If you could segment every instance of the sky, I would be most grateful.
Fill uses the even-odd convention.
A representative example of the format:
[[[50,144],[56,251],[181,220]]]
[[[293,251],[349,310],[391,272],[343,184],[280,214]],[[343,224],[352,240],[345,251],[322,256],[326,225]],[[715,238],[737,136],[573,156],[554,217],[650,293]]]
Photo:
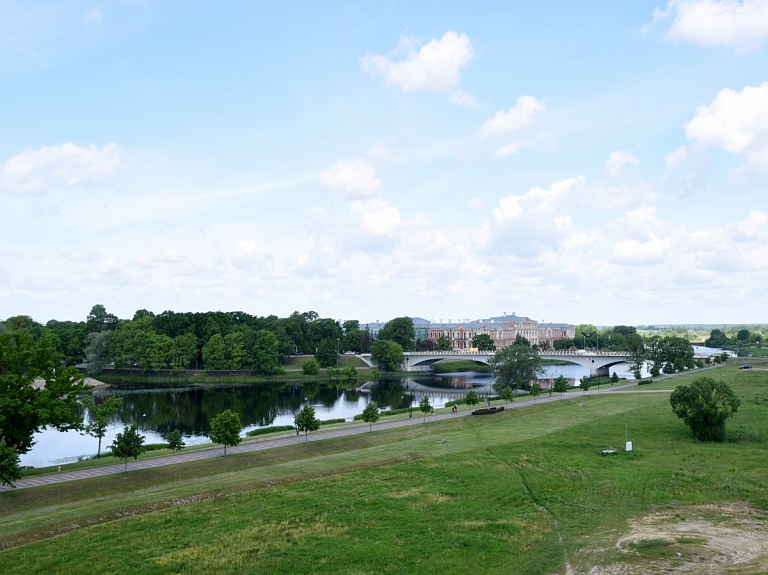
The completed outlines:
[[[26,314],[37,320],[84,320],[94,303],[129,320],[135,311],[243,311],[260,316],[314,310],[323,317],[372,321],[407,315],[444,322],[514,313],[547,322],[614,324],[768,322],[768,0],[463,2],[375,1],[335,2],[224,2],[135,0],[31,2],[0,1],[0,318]]]

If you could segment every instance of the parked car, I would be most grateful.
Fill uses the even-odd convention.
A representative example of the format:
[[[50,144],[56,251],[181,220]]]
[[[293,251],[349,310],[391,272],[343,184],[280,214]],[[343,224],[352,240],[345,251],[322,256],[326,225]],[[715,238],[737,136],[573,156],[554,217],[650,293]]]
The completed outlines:
[[[745,370],[746,369],[753,369],[753,368],[752,364],[742,364],[739,369]]]

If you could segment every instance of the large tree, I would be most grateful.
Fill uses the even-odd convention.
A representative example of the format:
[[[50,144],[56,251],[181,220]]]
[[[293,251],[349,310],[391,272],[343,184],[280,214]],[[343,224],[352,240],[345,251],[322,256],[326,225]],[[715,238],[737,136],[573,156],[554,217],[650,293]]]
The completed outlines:
[[[706,377],[695,380],[689,386],[678,386],[670,396],[670,402],[674,413],[686,423],[691,429],[695,438],[701,441],[712,441],[721,442],[726,440],[726,419],[736,413],[741,401],[725,382]]]
[[[493,387],[498,391],[506,387],[510,387],[514,389],[529,389],[531,383],[536,381],[537,377],[542,374],[541,360],[537,350],[523,343],[515,343],[496,352],[490,362],[496,377]]]
[[[401,346],[403,350],[413,350],[415,335],[412,318],[408,317],[399,317],[389,321],[379,332],[377,339],[382,340],[387,340],[395,342]]]
[[[46,427],[53,427],[60,431],[77,430],[83,428],[77,395],[83,391],[82,375],[74,368],[59,365],[61,357],[54,348],[52,338],[44,334],[37,342],[33,342],[31,335],[25,331],[0,333],[0,437],[20,454],[27,453],[32,447],[34,434]],[[37,378],[42,385],[33,384]]]
[[[376,340],[371,349],[371,360],[383,371],[396,371],[404,361],[403,348],[397,342],[386,340]]]

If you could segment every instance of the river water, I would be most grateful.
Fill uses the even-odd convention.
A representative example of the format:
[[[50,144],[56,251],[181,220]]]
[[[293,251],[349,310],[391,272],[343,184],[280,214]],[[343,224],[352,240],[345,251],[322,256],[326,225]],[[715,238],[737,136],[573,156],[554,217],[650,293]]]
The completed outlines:
[[[207,436],[211,419],[227,408],[239,413],[243,427],[243,433],[256,428],[275,425],[292,425],[294,414],[307,404],[313,406],[319,419],[351,419],[361,412],[372,399],[382,408],[399,408],[415,406],[426,394],[434,407],[443,407],[447,401],[463,397],[472,388],[481,395],[487,394],[494,380],[491,374],[472,372],[440,375],[426,374],[387,380],[375,386],[367,384],[364,391],[330,385],[254,384],[210,387],[176,388],[152,384],[114,385],[103,394],[122,397],[122,406],[111,419],[108,431],[102,442],[102,451],[111,444],[116,434],[136,422],[147,443],[164,443],[166,435],[175,428],[181,430],[186,444],[191,445],[210,442]],[[35,444],[30,452],[21,457],[22,465],[38,467],[67,463],[95,455],[99,441],[89,435],[46,429],[35,435]],[[560,375],[577,380],[588,373],[587,369],[576,365],[546,366],[544,377],[556,377]],[[632,378],[628,364],[619,364],[614,369],[620,377]],[[83,416],[88,422],[88,412],[84,409]]]

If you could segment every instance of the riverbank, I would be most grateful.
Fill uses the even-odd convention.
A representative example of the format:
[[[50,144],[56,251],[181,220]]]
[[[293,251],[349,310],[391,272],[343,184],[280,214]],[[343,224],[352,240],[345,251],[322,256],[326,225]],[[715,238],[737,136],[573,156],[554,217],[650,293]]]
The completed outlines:
[[[768,388],[765,374],[726,367],[717,372],[744,399],[738,414],[728,422],[731,442],[707,445],[693,440],[687,427],[671,413],[667,393],[575,394],[572,399],[521,407],[491,416],[452,418],[374,432],[188,463],[0,495],[0,560],[8,574],[58,571],[72,573],[143,571],[149,573],[277,574],[316,571],[320,565],[323,573],[465,573],[471,565],[485,573],[519,572],[533,575],[568,572],[575,575],[727,568],[747,574],[765,573],[768,494],[763,457],[768,434]],[[634,452],[623,453],[625,425],[628,421]],[[675,383],[684,385],[700,374],[681,375]],[[729,543],[721,554],[712,554],[728,535]],[[607,447],[619,452],[609,457],[599,455]]]

